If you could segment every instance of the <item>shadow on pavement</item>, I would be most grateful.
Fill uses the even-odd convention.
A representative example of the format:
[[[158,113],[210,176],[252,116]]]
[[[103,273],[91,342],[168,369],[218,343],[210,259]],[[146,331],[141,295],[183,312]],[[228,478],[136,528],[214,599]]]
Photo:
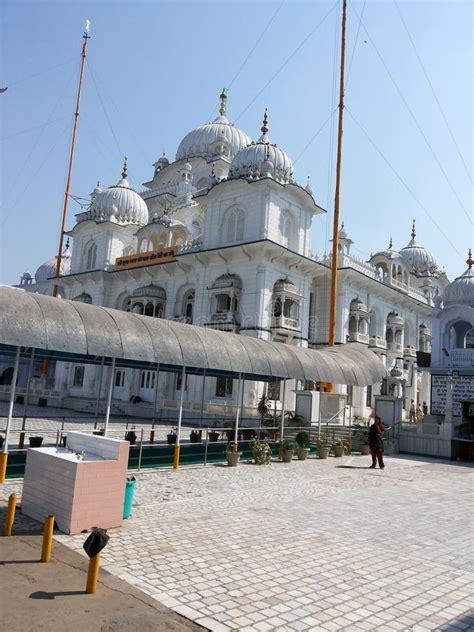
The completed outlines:
[[[29,595],[29,599],[35,599],[52,600],[58,597],[64,596],[83,595],[87,592],[83,590],[78,590],[76,591],[49,592],[41,591],[37,591]]]

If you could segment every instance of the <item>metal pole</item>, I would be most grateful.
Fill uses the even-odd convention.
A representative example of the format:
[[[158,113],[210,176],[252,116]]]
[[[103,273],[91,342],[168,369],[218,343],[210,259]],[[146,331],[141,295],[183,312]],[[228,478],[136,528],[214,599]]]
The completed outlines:
[[[342,154],[343,122],[344,100],[345,62],[346,34],[346,22],[347,0],[343,0],[342,9],[342,24],[341,47],[339,101],[337,160],[336,167],[336,181],[334,211],[333,225],[332,258],[331,283],[328,346],[334,346],[335,342],[336,314],[337,288],[338,241],[340,204],[340,186],[341,176]]]
[[[234,443],[238,444],[238,427],[240,414],[241,402],[241,389],[243,388],[242,381],[242,375],[243,374],[239,373],[238,383],[237,400],[237,404],[235,422],[234,439]]]
[[[283,441],[284,437],[284,432],[285,410],[286,390],[286,386],[287,380],[286,377],[283,381],[282,405],[282,411],[280,429],[280,441]]]
[[[141,435],[139,452],[138,469],[138,473],[141,469],[141,463],[142,457],[143,443],[144,429],[142,426],[141,431]]]
[[[206,428],[205,448],[204,463],[204,465],[207,465],[207,461],[208,445],[208,438],[209,430],[210,429]]]
[[[205,394],[206,374],[206,368],[204,368],[203,376],[202,391],[201,405],[200,418],[200,422],[199,426],[201,430],[202,427],[203,417],[203,413]]]
[[[83,35],[83,40],[79,81],[78,86],[76,100],[76,106],[74,116],[74,122],[69,157],[67,178],[59,238],[58,251],[56,261],[55,278],[60,276],[62,253],[65,226],[67,214],[73,162],[80,105],[85,61],[88,42],[90,38],[88,31],[88,26]],[[52,295],[56,298],[58,291],[58,287],[55,282],[52,288]]]
[[[102,357],[100,368],[98,386],[97,396],[96,401],[95,416],[94,429],[98,428],[97,427],[99,408],[100,400],[102,385],[104,365],[105,357]]]
[[[110,416],[112,395],[113,395],[114,382],[115,372],[115,365],[116,361],[115,356],[112,360],[111,369],[109,389],[108,394],[106,412],[105,419],[104,436],[107,436],[108,427]]]
[[[176,442],[174,453],[173,468],[178,470],[179,466],[180,446],[181,427],[182,421],[183,406],[186,376],[186,368],[187,367],[183,366],[181,376],[181,388],[179,408],[177,433]]]
[[[34,364],[35,350],[36,349],[32,348],[28,373],[27,384],[25,396],[24,408],[23,415],[22,426],[21,430],[24,431],[26,427],[26,419],[29,401],[30,386]]]
[[[158,385],[160,373],[160,363],[157,364],[157,369],[155,375],[155,383],[154,396],[153,407],[152,424],[152,428],[153,430],[155,426],[156,414],[156,407],[158,395]]]
[[[5,438],[3,446],[3,453],[8,453],[8,448],[10,432],[10,428],[12,419],[14,404],[16,385],[18,375],[20,356],[20,346],[18,346],[16,351],[13,374],[12,378],[10,394],[8,413],[5,435]]]

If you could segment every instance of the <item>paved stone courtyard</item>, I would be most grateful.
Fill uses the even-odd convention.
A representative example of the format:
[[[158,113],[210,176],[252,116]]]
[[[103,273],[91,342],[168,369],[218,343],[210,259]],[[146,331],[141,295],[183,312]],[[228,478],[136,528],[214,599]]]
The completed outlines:
[[[103,567],[188,618],[212,630],[266,631],[271,630],[374,630],[381,631],[474,630],[473,597],[474,542],[472,525],[473,470],[465,465],[411,457],[388,457],[385,471],[367,469],[368,457],[355,456],[257,467],[244,463],[238,469],[213,466],[139,474],[133,515],[120,530],[110,531],[111,542],[103,554]],[[58,540],[79,551],[86,536],[59,536]],[[3,498],[21,485],[10,482],[0,489]]]

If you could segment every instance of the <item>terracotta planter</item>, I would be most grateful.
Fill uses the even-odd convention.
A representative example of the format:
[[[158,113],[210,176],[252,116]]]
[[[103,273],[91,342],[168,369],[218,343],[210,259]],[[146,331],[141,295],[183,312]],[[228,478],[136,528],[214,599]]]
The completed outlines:
[[[167,437],[167,441],[168,445],[175,445],[177,440],[177,435],[175,434],[168,434]]]
[[[209,432],[208,438],[209,442],[217,442],[219,437],[219,434],[220,433],[211,431],[212,432]]]
[[[318,458],[323,459],[327,459],[329,450],[327,447],[321,447],[319,448],[318,449]]]
[[[339,458],[343,457],[344,453],[344,446],[336,445],[338,446],[333,446],[334,454],[335,458]]]
[[[37,448],[41,447],[42,443],[44,438],[39,436],[34,436],[36,437],[29,437],[29,444],[31,448]]]
[[[301,447],[297,449],[297,454],[298,460],[305,460],[308,458],[309,452],[309,448],[301,448]]]
[[[233,467],[237,467],[238,464],[240,460],[241,452],[231,452],[229,451],[226,453],[228,466]]]
[[[197,432],[191,432],[190,435],[190,442],[193,443],[199,443],[201,440],[201,432],[199,431],[195,431]]]
[[[370,454],[370,446],[367,444],[362,444],[361,447],[361,454],[366,456]]]
[[[287,450],[283,449],[282,452],[282,461],[285,463],[290,463],[292,460],[294,454],[294,450],[293,449]]]

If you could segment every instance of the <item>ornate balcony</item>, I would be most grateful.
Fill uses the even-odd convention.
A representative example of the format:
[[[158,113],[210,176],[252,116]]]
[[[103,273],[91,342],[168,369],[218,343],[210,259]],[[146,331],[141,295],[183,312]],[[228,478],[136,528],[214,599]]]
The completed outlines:
[[[387,345],[386,340],[382,338],[377,336],[378,337],[370,337],[369,340],[369,347],[372,347],[376,349],[380,349],[385,350],[387,349]]]
[[[299,321],[296,319],[283,316],[273,316],[272,321],[272,329],[278,329],[287,330],[300,331]]]
[[[369,342],[369,336],[366,334],[361,333],[357,332],[350,332],[348,336],[348,341],[351,342],[358,342],[366,344],[370,343]]]

